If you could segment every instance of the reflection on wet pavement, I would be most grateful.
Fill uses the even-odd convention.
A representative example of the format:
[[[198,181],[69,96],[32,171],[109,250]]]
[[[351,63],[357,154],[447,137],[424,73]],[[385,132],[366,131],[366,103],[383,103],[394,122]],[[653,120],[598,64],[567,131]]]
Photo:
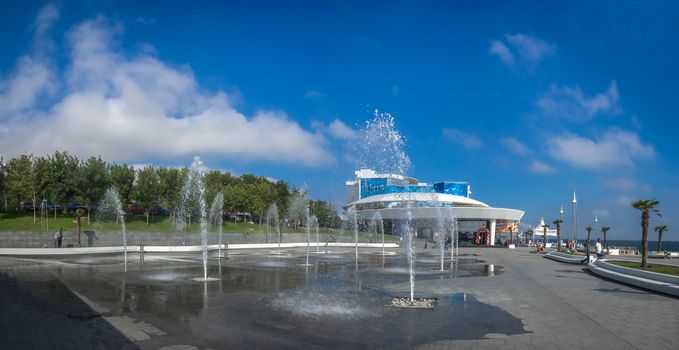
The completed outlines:
[[[68,287],[84,297],[112,323],[133,320],[156,331],[135,336],[125,335],[149,347],[159,347],[174,344],[192,344],[201,348],[268,348],[385,347],[408,348],[418,344],[447,339],[481,339],[487,334],[525,334],[521,320],[496,307],[477,301],[473,295],[465,294],[436,295],[440,304],[432,311],[388,308],[391,298],[382,287],[408,280],[405,257],[401,255],[361,254],[357,272],[352,251],[336,251],[311,255],[309,267],[299,266],[304,260],[304,252],[291,250],[279,255],[271,255],[265,251],[248,253],[230,254],[228,259],[210,259],[208,276],[219,280],[207,283],[191,280],[202,275],[200,256],[187,254],[146,255],[143,266],[132,256],[126,273],[116,257],[88,257],[61,260],[64,264],[35,265],[36,269],[49,271]],[[417,281],[494,276],[503,273],[502,267],[486,264],[471,255],[452,260],[445,258],[445,271],[439,271],[441,257],[424,253],[417,257]]]

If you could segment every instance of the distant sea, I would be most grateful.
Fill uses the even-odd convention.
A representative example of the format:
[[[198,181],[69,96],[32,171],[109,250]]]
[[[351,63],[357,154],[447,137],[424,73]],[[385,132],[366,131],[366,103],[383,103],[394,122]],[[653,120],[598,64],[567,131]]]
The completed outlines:
[[[641,239],[637,240],[608,240],[607,242],[609,247],[613,246],[624,247],[634,247],[638,249],[636,250],[641,250]],[[665,250],[679,252],[679,241],[662,241],[662,250]],[[657,251],[657,241],[649,241],[649,246],[648,244],[649,251]],[[603,238],[602,243],[603,245]]]

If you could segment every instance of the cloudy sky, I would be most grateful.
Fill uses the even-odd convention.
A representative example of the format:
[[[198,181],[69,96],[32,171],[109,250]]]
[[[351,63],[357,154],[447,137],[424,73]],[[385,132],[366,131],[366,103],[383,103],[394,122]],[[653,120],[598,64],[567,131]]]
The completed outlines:
[[[310,186],[312,196],[340,205],[344,199],[343,182],[352,175],[352,142],[375,108],[392,114],[406,142],[406,151],[412,161],[411,174],[423,181],[452,180],[471,181],[474,198],[496,206],[525,209],[525,222],[535,224],[542,215],[550,222],[558,217],[561,203],[569,219],[572,190],[577,189],[582,227],[593,224],[594,216],[611,229],[611,238],[638,238],[640,216],[628,203],[639,198],[659,198],[664,218],[653,218],[651,224],[668,224],[667,240],[677,240],[672,227],[679,231],[679,143],[675,134],[679,104],[679,40],[679,5],[672,2],[579,1],[518,3],[357,1],[292,2],[250,1],[217,3],[189,1],[155,2],[89,1],[5,2],[0,15],[0,154],[7,158],[26,153],[42,155],[64,150],[82,157],[100,155],[108,161],[169,166],[189,165],[193,155],[200,155],[210,168],[262,175]]]

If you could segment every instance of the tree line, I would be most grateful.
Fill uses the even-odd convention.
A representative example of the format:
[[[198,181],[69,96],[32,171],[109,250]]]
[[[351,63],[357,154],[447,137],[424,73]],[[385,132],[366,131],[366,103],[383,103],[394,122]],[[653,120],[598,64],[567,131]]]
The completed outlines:
[[[148,217],[148,209],[158,204],[169,209],[175,209],[180,201],[182,188],[189,172],[188,168],[176,168],[147,165],[140,169],[136,169],[130,165],[105,162],[99,157],[91,157],[85,160],[81,160],[67,152],[57,152],[49,156],[43,157],[26,154],[0,162],[0,191],[3,195],[5,202],[3,206],[5,210],[19,209],[19,203],[23,201],[31,201],[35,204],[45,200],[65,208],[69,202],[78,202],[91,206],[98,204],[109,187],[116,187],[122,204],[136,204],[145,209]],[[226,213],[250,213],[264,218],[270,203],[276,203],[281,218],[286,217],[294,195],[304,189],[292,188],[286,181],[272,181],[264,177],[250,174],[235,176],[227,172],[213,170],[205,173],[204,178],[206,200],[209,205],[218,193],[222,192],[224,199],[223,207]],[[328,202],[320,200],[310,200],[306,197],[310,213],[316,215],[321,225],[327,227],[335,227],[339,221],[336,211]]]

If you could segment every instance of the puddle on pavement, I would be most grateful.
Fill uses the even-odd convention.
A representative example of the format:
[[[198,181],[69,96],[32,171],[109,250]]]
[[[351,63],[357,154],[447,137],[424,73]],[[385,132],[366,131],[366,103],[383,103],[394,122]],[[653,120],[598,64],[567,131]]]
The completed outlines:
[[[353,254],[335,252],[330,259],[318,253],[310,257],[311,267],[296,266],[306,258],[300,254],[286,257],[258,254],[234,256],[226,261],[210,259],[208,276],[220,279],[211,283],[196,282],[191,278],[203,276],[197,259],[149,259],[142,267],[138,262],[128,265],[128,271],[124,272],[118,261],[109,265],[88,259],[81,266],[47,267],[70,288],[110,311],[106,316],[124,316],[145,321],[170,334],[181,335],[187,342],[200,347],[227,348],[241,347],[258,348],[392,347],[409,348],[418,344],[449,339],[481,339],[488,333],[508,335],[526,333],[521,320],[497,307],[480,302],[471,294],[427,295],[439,298],[439,305],[430,311],[389,308],[391,297],[382,290],[382,286],[407,281],[406,259],[402,256],[360,255],[358,273]],[[502,267],[486,264],[474,257],[459,257],[454,271],[433,271],[441,262],[431,263],[424,260],[417,263],[417,281],[432,279],[493,276],[502,272]],[[450,261],[446,260],[446,268],[451,268]]]

